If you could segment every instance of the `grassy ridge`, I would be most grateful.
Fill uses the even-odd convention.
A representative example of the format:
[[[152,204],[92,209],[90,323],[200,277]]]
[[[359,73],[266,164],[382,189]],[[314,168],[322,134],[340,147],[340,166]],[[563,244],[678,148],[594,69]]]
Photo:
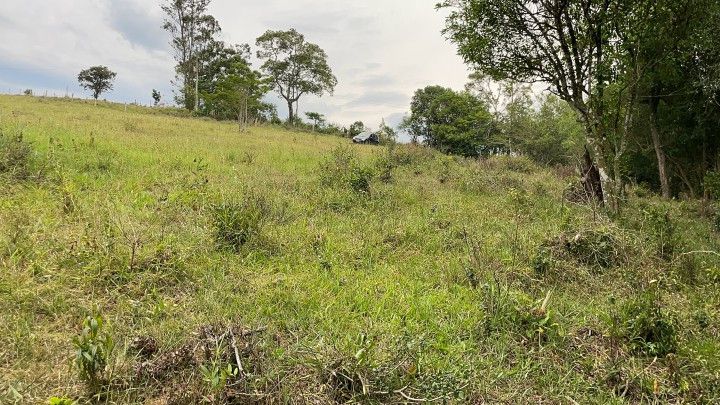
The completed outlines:
[[[710,220],[699,217],[694,204],[661,202],[633,195],[623,215],[613,221],[585,206],[564,202],[563,193],[571,179],[518,158],[465,161],[413,147],[390,149],[349,145],[347,140],[260,126],[239,134],[235,125],[168,115],[166,111],[64,100],[0,96],[0,127],[6,136],[21,134],[34,150],[26,178],[0,176],[0,387],[8,401],[41,402],[53,395],[88,400],[87,390],[72,368],[73,340],[85,315],[101,313],[116,345],[110,359],[108,382],[100,391],[104,401],[115,403],[176,403],[208,401],[323,403],[351,401],[378,403],[439,398],[457,402],[568,402],[591,403],[657,401],[711,402],[718,399],[718,260],[711,254],[682,254],[691,251],[715,251],[719,242]],[[204,326],[233,324],[262,331],[248,338],[240,354],[248,373],[219,391],[203,379],[197,360],[160,379],[139,378],[131,342],[138,336],[151,336],[158,342],[161,357],[195,338]],[[657,359],[637,351],[623,333],[624,305],[646,291],[654,292],[654,304],[675,321],[678,349]],[[249,242],[232,251],[217,245],[217,207],[262,200],[262,217]],[[597,254],[610,255],[611,265],[597,266]],[[667,211],[671,227],[662,225]]]

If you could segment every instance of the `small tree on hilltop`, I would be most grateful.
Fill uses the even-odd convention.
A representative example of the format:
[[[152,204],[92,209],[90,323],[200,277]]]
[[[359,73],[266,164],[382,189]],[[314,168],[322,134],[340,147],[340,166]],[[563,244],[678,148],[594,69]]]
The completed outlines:
[[[158,106],[161,100],[161,95],[159,91],[155,89],[153,89],[152,92],[152,97],[154,102],[154,106]]]
[[[78,76],[78,80],[81,87],[91,91],[94,99],[97,100],[102,93],[113,89],[113,82],[117,74],[104,66],[96,66],[81,71]]]
[[[354,137],[360,134],[366,130],[365,124],[361,121],[355,121],[349,128],[349,135],[350,137]]]
[[[309,120],[313,121],[313,131],[317,128],[321,128],[324,124],[325,123],[325,119],[324,115],[321,114],[316,112],[307,112],[306,115]]]

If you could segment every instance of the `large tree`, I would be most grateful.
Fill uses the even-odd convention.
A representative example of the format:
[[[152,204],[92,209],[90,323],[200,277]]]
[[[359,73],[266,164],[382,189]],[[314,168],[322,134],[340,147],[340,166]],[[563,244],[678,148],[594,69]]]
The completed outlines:
[[[411,103],[411,114],[402,125],[414,137],[422,137],[425,144],[438,149],[446,153],[468,156],[476,156],[497,153],[505,150],[506,146],[496,138],[497,129],[492,115],[482,101],[468,92],[456,92],[451,89],[438,86],[429,86],[416,92]]]
[[[97,100],[102,93],[113,89],[113,82],[117,74],[111,71],[108,67],[102,66],[95,66],[81,71],[78,76],[78,79],[80,86],[91,91],[94,99]]]
[[[306,41],[304,36],[293,29],[287,31],[268,31],[257,39],[256,43],[258,47],[257,56],[264,61],[261,69],[272,81],[274,88],[288,104],[288,122],[292,123],[295,119],[295,111],[294,106],[303,95],[310,94],[320,96],[326,93],[332,93],[337,84],[337,80],[328,64],[326,52],[317,45]]]
[[[166,0],[161,7],[166,15],[163,27],[171,36],[171,44],[175,53],[175,59],[177,63],[176,70],[178,79],[179,95],[176,100],[191,112],[199,107],[200,60],[199,55],[209,46],[220,31],[220,27],[216,19],[206,13],[211,0]]]
[[[622,161],[627,148],[627,133],[633,124],[638,82],[645,69],[638,57],[638,48],[652,33],[649,16],[656,11],[655,0],[638,0],[629,2],[621,0],[446,0],[438,6],[452,8],[444,32],[456,43],[463,58],[480,71],[497,79],[507,79],[531,83],[548,83],[551,91],[576,109],[586,129],[586,138],[602,174],[602,197],[617,209],[622,189]]]

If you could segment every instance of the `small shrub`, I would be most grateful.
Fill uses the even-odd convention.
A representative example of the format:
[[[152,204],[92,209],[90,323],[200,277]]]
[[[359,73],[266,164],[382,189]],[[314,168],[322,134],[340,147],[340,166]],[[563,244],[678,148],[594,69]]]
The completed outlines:
[[[351,189],[357,193],[363,193],[367,194],[370,193],[370,184],[373,177],[374,173],[371,169],[364,167],[356,166],[352,167],[349,173],[348,179]]]
[[[531,265],[536,274],[540,276],[548,274],[552,270],[554,266],[554,259],[552,254],[552,250],[547,246],[543,245],[538,248],[536,253],[532,260]]]
[[[654,356],[664,356],[670,353],[674,353],[677,347],[676,326],[676,321],[670,313],[662,308],[660,303],[653,293],[645,293],[627,302],[621,309],[619,316],[619,335],[627,341],[633,352]]]
[[[6,174],[13,178],[22,180],[30,177],[32,156],[33,150],[29,143],[26,142],[21,134],[13,136],[4,133],[0,130],[0,174]]]
[[[576,233],[574,237],[570,238],[565,238],[564,243],[565,249],[573,258],[582,263],[591,266],[603,268],[609,268],[616,264],[619,257],[619,242],[611,232],[600,229],[581,232]]]
[[[555,320],[554,315],[548,307],[550,292],[542,301],[534,302],[528,295],[512,290],[508,286],[495,282],[489,282],[484,287],[482,302],[485,313],[483,321],[483,326],[486,332],[512,331],[531,341],[543,343],[559,334],[559,325]]]
[[[649,236],[655,240],[657,252],[660,257],[666,260],[670,260],[678,249],[679,241],[676,231],[676,227],[670,216],[669,210],[656,207],[651,207],[643,212],[645,222]]]
[[[216,205],[212,209],[212,221],[214,229],[214,237],[217,244],[218,248],[230,250],[238,252],[247,244],[260,236],[263,222],[268,212],[268,206],[264,199],[253,196],[249,196],[241,202],[226,202]]]
[[[720,199],[720,172],[713,171],[709,172],[705,175],[704,182],[704,186],[706,191],[712,198],[716,199]]]
[[[481,164],[485,169],[501,171],[508,171],[527,174],[537,171],[538,167],[530,158],[523,156],[518,156],[498,155],[482,160]]]
[[[375,174],[373,169],[360,165],[356,154],[352,149],[345,147],[341,147],[334,150],[331,154],[320,166],[320,181],[322,185],[330,187],[346,187],[355,192],[361,194],[369,194],[371,182]]]
[[[33,90],[31,89],[25,89],[23,93],[24,95],[28,96],[32,96],[33,94]]]
[[[79,373],[79,377],[93,390],[97,388],[104,380],[104,375],[110,353],[113,347],[113,341],[111,337],[102,331],[103,325],[103,320],[101,316],[89,316],[83,321],[81,334],[74,338],[73,342],[76,350],[75,363]]]
[[[224,361],[223,354],[228,350],[220,343],[216,343],[216,346],[212,356],[206,364],[201,364],[200,369],[203,379],[208,385],[210,389],[213,393],[218,393],[225,389],[227,382],[235,378],[239,375],[239,369],[233,365]]]

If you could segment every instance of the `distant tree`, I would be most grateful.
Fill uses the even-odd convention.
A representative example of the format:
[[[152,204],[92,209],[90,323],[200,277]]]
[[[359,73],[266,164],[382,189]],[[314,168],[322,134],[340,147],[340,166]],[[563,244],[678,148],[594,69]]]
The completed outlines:
[[[160,6],[166,15],[163,27],[171,36],[171,44],[175,53],[175,59],[177,63],[176,70],[180,82],[177,84],[180,90],[177,99],[187,110],[192,111],[198,108],[199,104],[200,59],[199,54],[209,46],[221,30],[217,20],[212,16],[206,13],[211,0],[167,0]]]
[[[33,94],[33,93],[32,89],[28,89],[24,90],[23,94],[27,96],[32,96]]]
[[[384,119],[382,119],[379,128],[378,132],[380,136],[380,140],[381,144],[390,144],[396,142],[396,132],[394,129],[387,125]]]
[[[158,106],[161,100],[161,95],[159,91],[155,89],[153,89],[152,92],[152,97],[154,102],[154,106]]]
[[[446,153],[468,156],[488,155],[507,151],[507,145],[497,139],[498,131],[492,115],[482,101],[468,92],[456,92],[451,89],[438,86],[429,86],[416,92],[411,103],[411,115],[405,119],[403,126],[413,137],[422,137],[425,144],[438,149]]]
[[[97,100],[102,93],[112,90],[113,86],[113,82],[117,74],[104,66],[96,66],[81,71],[78,76],[78,79],[80,86],[88,90],[92,91],[93,98]]]
[[[357,121],[350,125],[350,126],[348,130],[350,138],[356,136],[360,134],[366,130],[365,124],[361,121]]]
[[[298,33],[294,28],[288,31],[268,31],[257,39],[256,44],[259,48],[257,52],[257,57],[264,60],[261,70],[272,80],[273,87],[288,104],[288,122],[293,123],[296,118],[294,106],[301,97],[306,94],[312,94],[320,96],[326,93],[332,93],[337,84],[337,80],[328,64],[326,52],[317,45],[307,42],[302,34]]]
[[[325,118],[322,114],[315,112],[306,112],[306,115],[309,120],[313,121],[313,131],[317,128],[321,128],[325,122]]]

